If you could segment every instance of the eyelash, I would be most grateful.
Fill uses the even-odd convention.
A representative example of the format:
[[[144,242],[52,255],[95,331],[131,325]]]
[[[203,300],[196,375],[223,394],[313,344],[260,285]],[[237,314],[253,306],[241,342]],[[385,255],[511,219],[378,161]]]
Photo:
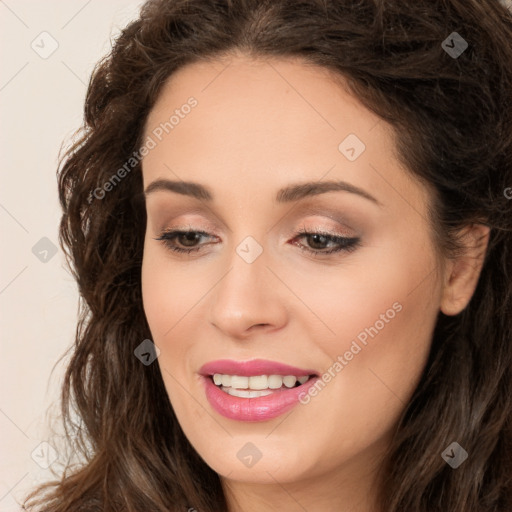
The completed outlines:
[[[360,239],[356,237],[347,237],[334,235],[319,231],[307,231],[303,228],[294,235],[294,239],[312,236],[321,236],[326,238],[326,242],[334,242],[339,246],[326,251],[310,249],[302,245],[296,245],[302,250],[314,256],[321,256],[344,251],[347,252],[353,252],[360,244]],[[196,230],[173,230],[162,232],[161,236],[154,240],[162,241],[166,248],[175,252],[182,254],[188,254],[200,251],[202,247],[197,247],[185,249],[178,247],[173,244],[173,240],[181,235],[194,234],[205,236],[209,236],[207,232]]]

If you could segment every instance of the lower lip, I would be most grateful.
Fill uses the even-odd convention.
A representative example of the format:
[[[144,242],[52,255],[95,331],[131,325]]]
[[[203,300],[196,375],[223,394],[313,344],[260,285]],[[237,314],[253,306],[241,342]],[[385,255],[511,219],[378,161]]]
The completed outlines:
[[[305,384],[292,388],[282,388],[278,390],[274,390],[272,394],[255,398],[244,398],[232,396],[225,392],[215,385],[210,377],[203,377],[205,384],[205,390],[207,399],[212,407],[220,414],[230,419],[249,422],[264,421],[280,416],[291,409],[299,403],[299,399],[303,394],[307,394],[308,389],[315,384],[319,377],[312,377]]]

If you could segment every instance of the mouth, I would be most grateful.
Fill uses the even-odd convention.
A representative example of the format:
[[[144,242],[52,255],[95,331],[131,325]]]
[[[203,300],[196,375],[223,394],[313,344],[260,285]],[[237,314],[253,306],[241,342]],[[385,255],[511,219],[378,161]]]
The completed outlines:
[[[208,376],[214,384],[221,390],[229,395],[244,398],[256,398],[270,395],[274,393],[301,386],[317,375],[314,374],[301,376],[289,375],[284,376],[275,374],[267,375],[241,376],[216,373]]]
[[[230,419],[240,421],[265,421],[279,416],[299,403],[301,397],[319,379],[319,374],[313,370],[302,369],[273,361],[260,360],[244,361],[222,360],[208,363],[201,368],[200,373],[204,381],[206,397],[213,409],[220,414]]]

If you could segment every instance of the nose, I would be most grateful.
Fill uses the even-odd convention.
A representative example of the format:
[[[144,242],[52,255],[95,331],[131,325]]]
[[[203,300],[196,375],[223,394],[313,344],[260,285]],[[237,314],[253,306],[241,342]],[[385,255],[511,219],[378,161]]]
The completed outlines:
[[[249,263],[233,250],[233,256],[228,260],[229,268],[212,291],[210,299],[212,305],[210,309],[210,322],[226,336],[241,340],[251,336],[255,331],[268,332],[282,328],[286,324],[288,313],[286,307],[286,300],[290,298],[290,293],[277,277],[275,269],[271,270],[265,251],[254,261]]]

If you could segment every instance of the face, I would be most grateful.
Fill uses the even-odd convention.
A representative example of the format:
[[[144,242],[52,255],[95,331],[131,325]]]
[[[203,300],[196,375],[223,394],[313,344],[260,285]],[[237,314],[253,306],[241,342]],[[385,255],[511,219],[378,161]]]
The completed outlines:
[[[388,444],[392,432],[424,369],[442,294],[440,266],[427,215],[428,191],[403,168],[395,157],[392,132],[386,124],[366,109],[323,69],[292,60],[257,61],[240,56],[226,62],[197,63],[181,69],[169,79],[147,120],[145,136],[151,138],[143,164],[143,179],[146,192],[147,224],[142,271],[143,303],[155,345],[161,350],[157,359],[170,400],[185,435],[208,465],[226,480],[262,483],[312,481],[375,465]]]

